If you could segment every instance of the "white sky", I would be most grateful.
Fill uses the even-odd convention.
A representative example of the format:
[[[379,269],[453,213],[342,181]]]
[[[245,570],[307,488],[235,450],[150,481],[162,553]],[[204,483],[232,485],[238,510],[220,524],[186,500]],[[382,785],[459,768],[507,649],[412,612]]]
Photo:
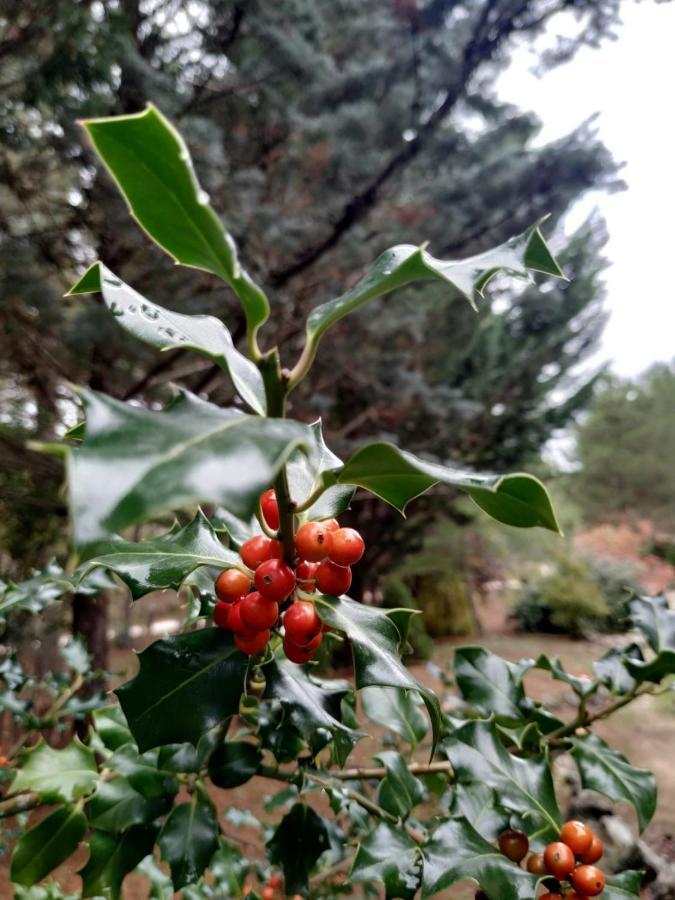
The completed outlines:
[[[530,70],[534,60],[525,49],[518,53],[500,81],[500,97],[538,114],[544,124],[542,139],[550,140],[567,133],[593,113],[599,112],[598,133],[617,161],[626,163],[621,174],[629,189],[610,195],[596,193],[581,202],[571,215],[580,220],[594,207],[598,207],[607,222],[610,238],[605,251],[612,265],[605,273],[608,294],[606,304],[611,313],[598,361],[612,360],[612,369],[620,375],[635,375],[655,361],[675,358],[675,290],[667,272],[675,256],[675,246],[672,237],[675,203],[675,3],[659,4],[649,1],[638,4],[626,3],[616,41],[606,43],[599,49],[584,49],[568,64],[537,77]]]

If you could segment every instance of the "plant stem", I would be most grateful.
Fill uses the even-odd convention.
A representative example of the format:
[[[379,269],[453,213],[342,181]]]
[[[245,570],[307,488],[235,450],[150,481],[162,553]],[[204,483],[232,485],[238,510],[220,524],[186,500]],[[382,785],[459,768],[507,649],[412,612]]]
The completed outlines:
[[[16,815],[22,812],[28,811],[44,804],[41,795],[36,792],[29,792],[1,801],[0,802],[0,818],[4,818]]]
[[[588,727],[594,722],[604,718],[632,702],[639,697],[653,692],[649,688],[641,689],[637,686],[621,698],[603,707],[595,713],[589,714],[582,703],[580,707],[579,712],[574,720],[545,736],[546,743],[554,743],[565,737],[573,735],[578,728]]]

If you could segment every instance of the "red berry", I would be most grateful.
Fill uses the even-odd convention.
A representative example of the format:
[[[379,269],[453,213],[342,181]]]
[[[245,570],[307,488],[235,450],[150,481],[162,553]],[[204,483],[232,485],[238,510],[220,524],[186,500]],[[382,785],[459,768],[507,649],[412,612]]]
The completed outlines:
[[[581,863],[586,864],[592,864],[598,861],[603,856],[604,850],[604,845],[602,840],[597,835],[593,834],[593,838],[590,847],[585,853],[580,856]]]
[[[313,592],[316,588],[315,580],[318,567],[318,563],[309,562],[305,561],[301,561],[296,567],[296,577],[298,586],[306,592]]]
[[[360,560],[363,555],[365,548],[365,544],[360,534],[355,529],[349,528],[341,528],[332,533],[332,544],[329,555],[331,560],[342,566],[348,566],[354,564]]]
[[[576,863],[573,851],[564,843],[559,841],[550,843],[544,850],[544,860],[549,873],[558,880],[564,880],[574,868]]]
[[[573,853],[578,856],[582,855],[588,851],[591,845],[593,838],[593,832],[590,827],[579,821],[566,821],[561,830],[560,837],[562,842],[569,846]]]
[[[273,886],[267,885],[262,890],[261,896],[262,900],[274,900],[276,892]]]
[[[218,576],[215,582],[215,591],[218,599],[226,603],[231,603],[248,592],[251,587],[251,579],[245,573],[235,568],[223,570]]]
[[[527,837],[522,831],[508,830],[499,835],[498,843],[500,852],[510,860],[518,863],[522,861],[527,854],[529,849],[529,842]]]
[[[296,585],[295,573],[284,561],[276,559],[270,559],[260,564],[255,573],[255,584],[257,589],[266,599],[281,602],[291,595]]]
[[[260,498],[260,504],[265,521],[271,530],[276,530],[279,528],[280,522],[278,506],[275,491],[271,489],[262,494]]]
[[[537,900],[563,900],[562,894],[557,893],[547,892],[540,896]]]
[[[255,632],[253,638],[249,639],[245,638],[241,635],[235,635],[235,643],[238,649],[247,655],[255,655],[261,653],[268,643],[270,636],[270,630]]]
[[[281,545],[277,542],[263,535],[257,535],[243,543],[240,549],[240,555],[245,565],[249,568],[255,570],[263,562],[273,558],[281,558]]]
[[[526,866],[528,873],[539,875],[544,875],[548,874],[543,853],[533,853],[528,858]]]
[[[284,615],[283,621],[285,632],[285,640],[299,648],[306,648],[317,635],[321,633],[322,623],[313,603],[309,601],[296,600],[287,610]]]
[[[295,544],[299,557],[310,562],[318,562],[326,558],[330,554],[332,543],[332,534],[321,522],[308,522],[301,525],[295,536]]]
[[[318,589],[323,594],[334,596],[339,596],[347,591],[351,585],[352,577],[350,568],[341,566],[329,559],[320,563],[316,576]]]
[[[241,618],[241,601],[239,601],[229,607],[228,626],[231,631],[240,636],[245,640],[251,640],[256,636],[256,632],[246,626]]]
[[[340,527],[338,520],[335,518],[330,518],[332,519],[323,520],[321,524],[325,527],[328,531],[333,532],[339,529]]]
[[[279,874],[274,874],[269,877],[266,884],[274,889],[280,889],[283,885],[283,877]]]
[[[244,597],[239,606],[241,619],[245,626],[257,632],[266,630],[273,626],[277,619],[279,612],[278,603],[273,600],[269,600],[265,598],[258,592],[252,592]]]
[[[319,647],[322,642],[323,638],[322,632],[319,632],[306,646],[299,646],[289,639],[287,634],[284,638],[285,645],[286,644],[293,647],[299,651],[313,654],[315,650]]]
[[[231,608],[230,604],[219,600],[214,607],[213,616],[214,621],[217,626],[225,630],[229,630],[229,626],[228,622],[230,609]]]
[[[595,896],[601,893],[605,886],[605,878],[601,870],[592,865],[581,865],[574,870],[570,876],[570,880],[575,890],[579,893],[585,896]]]
[[[286,656],[292,663],[301,664],[308,662],[311,658],[313,654],[314,650],[307,650],[298,647],[294,644],[284,639],[283,648]]]

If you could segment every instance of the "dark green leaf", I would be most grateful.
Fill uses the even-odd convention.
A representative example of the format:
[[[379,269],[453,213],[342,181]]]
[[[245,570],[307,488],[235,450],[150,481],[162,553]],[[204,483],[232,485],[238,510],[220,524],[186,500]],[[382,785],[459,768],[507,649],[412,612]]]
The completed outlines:
[[[414,748],[425,736],[428,729],[428,723],[415,699],[417,695],[401,688],[372,686],[361,689],[360,696],[363,709],[368,718],[397,734]]]
[[[106,766],[124,776],[132,787],[146,799],[151,800],[174,795],[178,792],[178,782],[171,770],[162,770],[158,768],[159,756],[159,750],[155,749],[140,754],[134,744],[128,744],[115,752],[106,762]]]
[[[111,781],[100,781],[96,791],[89,801],[89,818],[93,827],[102,831],[117,833],[124,831],[133,825],[148,823],[167,811],[171,804],[171,796],[175,791],[157,795],[148,800],[132,786],[126,778],[121,777]]]
[[[413,900],[420,882],[422,869],[420,852],[417,846],[403,830],[383,822],[368,834],[359,845],[350,875],[350,882],[384,884],[386,898],[402,898],[402,900]]]
[[[267,845],[268,856],[272,864],[282,868],[285,880],[285,889],[288,894],[300,893],[306,896],[308,888],[308,876],[319,857],[329,846],[329,838],[327,826],[323,819],[304,803],[296,803],[281,821]]]
[[[287,468],[290,492],[293,500],[297,503],[305,501],[323,482],[324,475],[342,467],[342,462],[327,446],[324,440],[321,419],[309,425],[314,445],[314,451],[311,455],[295,452],[289,461]],[[354,487],[339,485],[334,485],[323,492],[319,498],[303,515],[308,520],[336,517],[348,508],[354,493]]]
[[[227,282],[240,298],[251,330],[256,330],[269,316],[269,305],[264,293],[254,284],[238,262],[234,242],[208,203],[208,198],[198,184],[186,145],[179,135],[157,109],[151,105],[139,114],[88,120],[83,123],[98,153],[120,188],[134,217],[149,236],[177,262],[214,273]]]
[[[377,793],[377,803],[390,813],[401,819],[406,818],[417,804],[421,803],[425,795],[424,788],[421,781],[411,774],[404,759],[397,751],[383,751],[375,757],[383,764],[387,772],[386,776],[379,782]]]
[[[169,865],[175,890],[198,881],[218,847],[219,828],[215,809],[205,791],[197,789],[189,803],[176,805],[165,821],[158,839],[162,857]]]
[[[189,742],[196,746],[202,734],[238,711],[248,660],[236,648],[230,635],[217,628],[209,628],[156,641],[139,655],[140,669],[135,678],[116,691],[133,735],[141,751],[165,744]]]
[[[159,748],[157,763],[159,769],[165,771],[180,773],[185,773],[198,772],[200,767],[200,762],[198,753],[195,747],[188,743],[165,745]]]
[[[551,658],[544,654],[542,654],[535,663],[533,667],[550,672],[554,679],[561,681],[569,685],[579,697],[587,697],[596,692],[599,686],[598,682],[588,677],[580,677],[572,675],[565,670],[558,657]]]
[[[602,900],[638,900],[641,896],[641,886],[643,878],[643,872],[632,870],[627,870],[619,874],[608,875],[606,879],[606,886],[602,893]]]
[[[467,493],[477,505],[497,521],[517,527],[542,527],[556,532],[560,531],[547,490],[537,478],[526,474],[499,475],[474,473],[465,469],[441,465],[419,458],[388,443],[378,442],[361,447],[334,476],[338,483],[361,486],[403,512],[410,501],[439,483],[450,485]]]
[[[261,375],[256,365],[235,348],[229,331],[219,319],[206,315],[189,315],[173,312],[146,299],[126,284],[100,262],[95,262],[69,292],[70,296],[100,291],[108,309],[122,327],[137,338],[162,349],[190,348],[209,358],[230,374],[235,387],[242,399],[258,414],[265,415],[266,409],[265,391]]]
[[[249,781],[255,774],[262,758],[259,748],[254,744],[242,741],[229,741],[217,746],[209,758],[208,765],[209,776],[214,784],[225,789],[236,787]]]
[[[507,859],[491,844],[484,840],[465,818],[449,820],[440,826],[424,849],[424,879],[422,896],[426,898],[464,879],[473,879],[490,900],[533,900],[538,879]]]
[[[651,660],[647,662],[635,659],[626,659],[625,664],[627,670],[632,677],[639,683],[647,682],[660,683],[664,677],[675,674],[675,651],[671,650],[662,650]]]
[[[79,545],[87,545],[104,540],[114,533],[153,514],[201,501],[221,502],[237,515],[245,517],[254,514],[261,493],[272,481],[290,454],[301,446],[311,449],[308,427],[296,422],[243,415],[234,409],[223,409],[182,391],[171,406],[160,412],[137,407],[83,388],[81,392],[87,411],[86,439],[69,454],[68,465],[70,499],[76,540]]]
[[[572,753],[579,769],[583,786],[599,792],[616,801],[625,801],[631,804],[636,811],[641,831],[645,828],[653,816],[656,808],[656,779],[650,771],[632,766],[621,753],[610,748],[605,742],[593,734],[575,740]]]
[[[76,739],[63,749],[55,750],[42,740],[33,748],[27,752],[22,766],[17,772],[11,786],[12,793],[28,790],[37,791],[46,802],[71,801],[91,791],[98,780],[98,775],[94,753]]]
[[[35,826],[31,828],[20,837],[12,854],[10,875],[13,882],[27,886],[33,885],[42,879],[74,853],[85,834],[87,824],[86,817],[78,807],[63,806],[57,809]]]
[[[51,561],[43,572],[36,572],[28,579],[17,584],[0,585],[0,616],[5,616],[10,612],[16,610],[23,610],[33,613],[40,613],[49,606],[59,601],[74,591],[73,583],[60,566]]]
[[[360,688],[374,686],[386,686],[412,690],[420,694],[427,708],[431,720],[434,747],[437,741],[440,727],[440,709],[437,697],[433,692],[415,680],[402,663],[399,656],[399,646],[400,636],[394,624],[384,611],[357,603],[347,597],[337,598],[319,596],[317,600],[320,617],[332,628],[346,634],[352,645],[356,686]]]
[[[118,749],[131,741],[131,734],[125,717],[118,703],[96,709],[92,714],[94,729],[107,749],[113,751]]]
[[[657,653],[663,650],[675,650],[675,611],[670,609],[667,599],[663,594],[652,597],[642,596],[633,600],[630,605],[630,613],[633,623],[645,636],[652,650]]]
[[[478,781],[494,789],[503,805],[516,811],[521,815],[534,818],[537,824],[542,823],[548,826],[552,832],[558,832],[561,824],[561,816],[557,804],[550,770],[545,759],[524,759],[513,756],[504,748],[494,722],[471,721],[456,729],[444,742],[443,747],[453,767],[456,782]]]
[[[500,833],[509,827],[510,814],[498,804],[496,792],[483,783],[477,782],[467,782],[456,785],[453,796],[451,810],[454,817],[463,817],[468,820],[483,838],[490,842],[494,842]]]
[[[89,858],[85,866],[79,871],[83,884],[82,897],[104,897],[116,900],[120,897],[121,887],[125,875],[134,869],[152,851],[157,833],[157,827],[136,825],[123,834],[115,836],[101,831],[95,831],[89,842]]]
[[[199,512],[188,525],[153,539],[141,542],[132,542],[117,538],[107,543],[104,551],[89,560],[80,570],[83,578],[95,567],[102,567],[117,574],[129,588],[134,599],[156,590],[179,589],[189,574],[201,566],[228,568],[242,565],[239,555],[224,547],[204,514]]]
[[[500,657],[481,647],[460,647],[454,653],[454,671],[457,685],[466,701],[489,715],[493,713],[506,719],[519,720],[523,718],[522,705],[525,699],[521,678],[513,665]]]
[[[622,695],[634,689],[636,681],[629,673],[625,665],[628,660],[639,663],[644,661],[642,653],[637,644],[632,644],[626,647],[611,648],[603,657],[593,663],[593,669],[596,676],[609,691],[614,694]]]

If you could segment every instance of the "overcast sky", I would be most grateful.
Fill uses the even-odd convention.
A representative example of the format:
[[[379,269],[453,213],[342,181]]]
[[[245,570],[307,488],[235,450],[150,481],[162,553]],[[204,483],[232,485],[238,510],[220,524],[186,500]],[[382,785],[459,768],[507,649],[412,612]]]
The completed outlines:
[[[583,201],[572,215],[577,219],[596,206],[607,221],[610,237],[606,252],[612,267],[606,271],[607,304],[611,314],[599,359],[611,359],[615,373],[634,376],[655,361],[675,358],[675,291],[668,271],[675,254],[672,235],[675,200],[675,57],[675,3],[657,4],[651,0],[638,4],[626,3],[617,40],[603,45],[599,50],[584,49],[568,64],[538,77],[529,71],[533,61],[526,51],[519,52],[502,78],[500,96],[538,114],[544,123],[543,139],[550,140],[568,132],[594,112],[599,112],[598,134],[617,160],[626,163],[621,174],[629,189],[608,196],[597,193]]]

